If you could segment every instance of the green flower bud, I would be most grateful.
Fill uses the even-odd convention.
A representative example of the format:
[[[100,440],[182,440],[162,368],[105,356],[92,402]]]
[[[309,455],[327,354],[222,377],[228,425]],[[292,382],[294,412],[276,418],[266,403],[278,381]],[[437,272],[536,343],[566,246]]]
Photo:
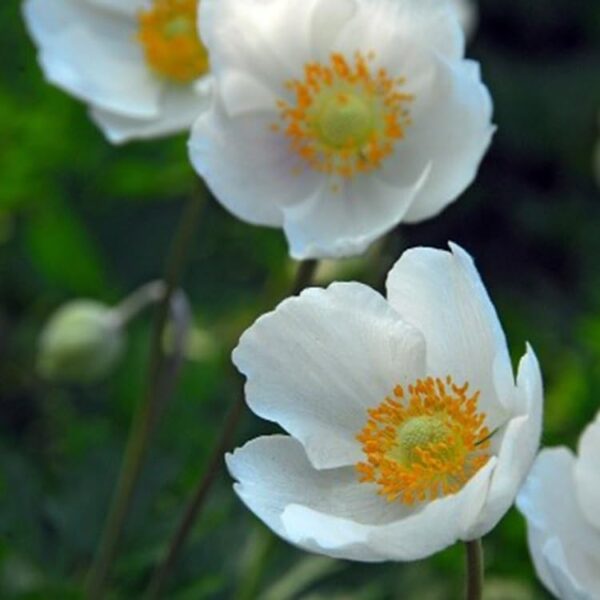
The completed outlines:
[[[111,308],[91,300],[74,300],[62,306],[50,318],[39,337],[38,359],[37,366],[39,374],[48,380],[78,383],[89,383],[99,379],[108,373],[120,357],[124,344],[124,336],[120,320]]]

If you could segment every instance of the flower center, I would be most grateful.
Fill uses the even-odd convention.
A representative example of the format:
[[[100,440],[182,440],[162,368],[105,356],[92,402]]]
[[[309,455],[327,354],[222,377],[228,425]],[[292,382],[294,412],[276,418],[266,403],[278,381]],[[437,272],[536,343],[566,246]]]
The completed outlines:
[[[407,397],[401,385],[394,388],[394,397],[388,397],[378,406],[368,411],[369,419],[357,437],[367,460],[356,465],[361,481],[378,484],[379,493],[391,501],[397,500],[410,505],[417,501],[430,500],[459,491],[474,474],[487,463],[490,457],[488,453],[490,432],[484,425],[486,414],[477,411],[479,392],[468,395],[468,382],[459,388],[448,375],[445,380],[429,377],[409,385]]]
[[[138,18],[139,22],[138,39],[143,48],[147,63],[154,72],[171,81],[179,83],[189,83],[209,70],[208,55],[198,36],[197,29],[197,0],[153,0],[150,9],[140,11]]]
[[[375,58],[372,53],[366,58],[358,51],[351,62],[339,53],[332,54],[328,63],[311,62],[305,65],[303,80],[295,79],[286,82],[286,87],[293,95],[293,102],[278,101],[281,123],[272,124],[272,130],[276,132],[282,131],[289,141],[292,151],[298,155],[305,164],[317,171],[347,179],[359,173],[367,172],[379,168],[383,160],[393,153],[395,144],[404,137],[404,130],[410,123],[408,104],[414,99],[413,95],[399,91],[405,79],[389,77],[385,69],[373,69],[369,63]]]
[[[354,147],[361,146],[367,139],[372,127],[372,116],[370,108],[360,96],[340,92],[323,101],[321,111],[316,115],[315,122],[318,137],[323,144],[333,148]]]

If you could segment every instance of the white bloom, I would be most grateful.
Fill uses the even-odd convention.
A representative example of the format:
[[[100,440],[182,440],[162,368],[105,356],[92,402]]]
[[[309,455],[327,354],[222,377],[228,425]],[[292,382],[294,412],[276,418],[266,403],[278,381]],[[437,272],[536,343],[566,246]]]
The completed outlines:
[[[480,80],[479,64],[464,59],[464,38],[454,9],[443,0],[203,0],[200,10],[200,29],[211,57],[216,89],[210,109],[202,113],[195,125],[190,142],[190,157],[217,197],[233,214],[251,223],[284,228],[294,258],[346,256],[363,252],[369,244],[402,221],[415,222],[435,215],[458,196],[473,179],[492,134],[490,96]]]
[[[365,561],[420,559],[457,541],[474,539],[491,530],[511,505],[538,447],[541,426],[542,384],[537,360],[530,347],[521,360],[516,383],[500,323],[469,255],[452,244],[452,253],[423,247],[406,251],[387,276],[387,300],[364,284],[338,282],[325,289],[311,289],[283,302],[244,333],[232,359],[247,379],[246,402],[258,416],[279,423],[290,435],[274,435],[257,438],[226,457],[239,496],[252,511],[280,536],[304,549],[335,557]]]
[[[24,15],[30,32],[39,50],[39,60],[47,80],[91,105],[91,116],[110,141],[117,143],[132,139],[156,137],[189,128],[206,102],[203,98],[207,80],[208,61],[206,51],[199,41],[196,24],[197,0],[25,0]]]
[[[600,595],[600,412],[595,421],[587,427],[580,439],[577,456],[565,447],[543,449],[537,457],[525,484],[517,497],[517,506],[527,519],[529,547],[538,576],[549,590],[557,597],[563,600],[597,600]]]

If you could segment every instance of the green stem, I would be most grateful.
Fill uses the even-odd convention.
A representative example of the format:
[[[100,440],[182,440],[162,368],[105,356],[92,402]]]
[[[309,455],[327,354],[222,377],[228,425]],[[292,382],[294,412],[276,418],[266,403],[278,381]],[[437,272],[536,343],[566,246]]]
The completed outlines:
[[[164,294],[158,306],[153,328],[146,390],[137,410],[129,435],[120,472],[109,511],[93,563],[86,581],[86,597],[90,600],[97,600],[103,597],[111,566],[115,558],[125,521],[130,508],[134,491],[139,478],[152,434],[158,417],[174,386],[177,370],[173,368],[165,369],[166,356],[163,350],[163,338],[169,315],[199,219],[205,196],[203,189],[199,188],[191,196],[182,214],[167,261]]]
[[[483,596],[484,568],[483,549],[481,539],[474,540],[465,542],[466,556],[466,591],[465,596],[466,600],[481,600]]]
[[[200,514],[210,490],[219,473],[223,463],[223,456],[230,447],[245,405],[243,383],[240,382],[240,390],[234,403],[230,408],[210,456],[206,467],[196,487],[191,500],[184,512],[175,533],[161,562],[154,572],[146,593],[147,600],[156,600],[160,598],[179,554]],[[299,264],[294,281],[291,287],[291,294],[295,295],[311,283],[319,261],[313,260],[307,260]]]

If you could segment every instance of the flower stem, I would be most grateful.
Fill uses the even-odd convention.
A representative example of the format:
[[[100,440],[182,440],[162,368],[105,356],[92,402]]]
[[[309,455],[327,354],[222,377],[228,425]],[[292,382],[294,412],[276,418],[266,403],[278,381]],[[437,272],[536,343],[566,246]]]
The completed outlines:
[[[165,283],[161,280],[157,280],[146,283],[133,292],[119,303],[112,311],[115,321],[119,327],[124,327],[141,312],[150,305],[159,302],[163,299],[166,289]]]
[[[111,566],[115,558],[124,525],[156,422],[173,390],[181,357],[172,355],[167,357],[163,349],[163,337],[171,312],[176,322],[180,314],[183,320],[187,321],[187,305],[182,295],[176,293],[197,225],[205,196],[204,189],[199,186],[191,196],[181,216],[167,261],[164,291],[157,308],[152,335],[146,388],[133,420],[114,494],[97,551],[86,581],[86,597],[90,600],[96,600],[103,597]]]
[[[186,508],[161,562],[154,571],[145,596],[149,600],[156,600],[160,598],[179,554],[200,514],[210,490],[219,473],[223,463],[223,456],[230,447],[244,408],[244,397],[243,382],[240,381],[240,390],[234,403],[229,410],[204,470],[196,487],[191,500]],[[314,274],[319,262],[315,260],[307,260],[299,264],[290,292],[294,296],[311,283]]]
[[[466,600],[481,600],[483,596],[484,566],[483,549],[481,539],[474,540],[465,542],[466,556],[466,592],[465,596]]]

